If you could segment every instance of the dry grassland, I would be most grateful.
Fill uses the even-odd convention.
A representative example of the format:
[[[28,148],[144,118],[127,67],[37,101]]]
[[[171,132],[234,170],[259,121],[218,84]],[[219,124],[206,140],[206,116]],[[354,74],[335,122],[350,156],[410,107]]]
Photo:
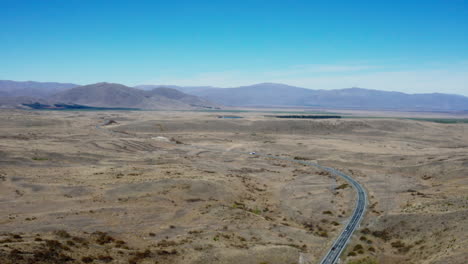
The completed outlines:
[[[220,119],[212,113],[166,112],[91,112],[15,111],[1,110],[0,118],[0,263],[191,263],[195,264],[216,263],[274,264],[297,263],[301,256],[311,263],[318,263],[354,208],[354,192],[344,181],[315,168],[289,162],[246,154],[250,151],[316,162],[338,169],[355,177],[369,191],[370,207],[361,227],[344,253],[345,262],[359,263],[360,259],[369,257],[379,263],[468,263],[468,124],[448,124],[388,119],[314,120],[289,120],[266,117],[259,113],[241,113],[244,119]],[[109,119],[116,120],[117,124],[95,127]]]

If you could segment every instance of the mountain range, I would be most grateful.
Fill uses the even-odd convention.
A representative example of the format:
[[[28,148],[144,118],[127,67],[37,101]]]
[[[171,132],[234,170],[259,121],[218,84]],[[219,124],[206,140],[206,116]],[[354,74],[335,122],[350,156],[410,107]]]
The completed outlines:
[[[226,106],[261,107],[300,107],[346,109],[398,110],[419,111],[464,111],[468,110],[468,97],[457,95],[439,93],[421,94],[410,94],[398,92],[392,92],[359,88],[350,88],[330,90],[316,90],[275,83],[262,83],[258,84],[231,88],[220,88],[205,86],[182,87],[178,86],[170,86],[170,87]],[[159,87],[159,85],[143,85],[136,88],[147,89]]]
[[[97,107],[122,108],[155,109],[165,110],[166,109],[208,109],[217,108],[218,105],[202,98],[184,93],[175,89],[161,87],[148,90],[143,90],[134,88],[119,84],[105,82],[82,86],[74,85],[70,88],[64,88],[63,84],[49,83],[47,88],[42,93],[36,92],[32,93],[37,97],[29,96],[8,96],[15,93],[15,89],[22,91],[22,85],[28,85],[31,91],[42,90],[42,84],[35,86],[29,83],[20,83],[14,88],[0,89],[0,93],[6,90],[6,96],[0,95],[0,108],[25,108],[25,104],[31,104],[37,102],[52,107],[56,104],[62,104],[77,105]],[[43,96],[36,96],[40,94]]]
[[[79,86],[80,85],[68,83],[46,82],[37,82],[31,81],[21,82],[6,80],[0,80],[0,96],[5,97],[3,96],[15,97],[20,96],[24,96],[40,98],[45,98],[55,93],[72,88]]]
[[[8,107],[9,100],[17,106],[23,101],[30,103],[35,100],[41,103],[63,103],[102,107],[123,107],[149,109],[177,109],[216,108],[220,106],[249,107],[300,107],[346,109],[396,110],[415,111],[468,111],[468,97],[457,95],[437,93],[425,94],[410,94],[358,88],[351,88],[331,90],[316,90],[274,83],[266,83],[230,88],[220,88],[208,86],[192,86],[188,87],[169,85],[141,85],[132,87],[111,83],[100,83],[82,86],[68,83],[50,83],[28,82],[0,81],[0,107]]]

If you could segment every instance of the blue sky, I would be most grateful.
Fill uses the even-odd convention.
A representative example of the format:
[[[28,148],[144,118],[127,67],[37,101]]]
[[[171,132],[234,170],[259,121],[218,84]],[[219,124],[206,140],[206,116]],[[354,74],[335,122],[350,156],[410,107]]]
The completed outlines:
[[[122,83],[128,85],[149,84],[204,85],[227,87],[264,82],[277,82],[317,89],[328,89],[358,87],[414,93],[431,92],[455,93],[468,95],[468,1],[459,0],[423,1],[254,1],[171,1],[35,0],[0,0],[0,79],[70,82],[84,84],[102,81]]]

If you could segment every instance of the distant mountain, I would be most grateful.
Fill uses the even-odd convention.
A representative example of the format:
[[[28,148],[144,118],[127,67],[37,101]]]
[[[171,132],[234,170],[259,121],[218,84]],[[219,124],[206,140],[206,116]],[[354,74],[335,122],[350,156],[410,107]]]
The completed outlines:
[[[209,86],[185,86],[167,85],[140,85],[133,87],[135,88],[145,90],[151,90],[157,88],[171,88],[176,89],[185,93],[190,93],[188,94],[195,93],[205,90],[214,88],[218,88],[217,87]]]
[[[213,88],[194,91],[187,91],[187,92],[224,105],[237,106],[304,106],[305,102],[302,100],[306,97],[314,94],[314,91],[309,89],[296,87],[282,84],[266,83],[259,84],[248,86],[243,86],[235,88]]]
[[[175,89],[171,88],[163,87],[158,87],[160,88],[155,88],[151,90],[146,93],[147,95],[156,96],[160,96],[168,98],[172,100],[176,100],[192,106],[213,106],[215,105],[211,102],[205,99],[192,95],[187,94]]]
[[[23,96],[45,98],[57,92],[76,87],[79,85],[68,83],[44,82],[37,82],[29,81],[21,82],[6,80],[0,80],[0,96],[13,96],[11,97]]]
[[[223,105],[232,106],[282,106],[330,108],[355,109],[395,110],[422,111],[457,111],[468,110],[468,97],[463,96],[437,93],[427,94],[407,94],[399,92],[391,92],[358,88],[352,88],[332,90],[315,90],[281,84],[269,83],[262,83],[249,86],[245,86],[234,88],[207,88],[195,90],[186,89],[183,87],[178,89],[186,92]]]
[[[308,97],[305,104],[336,108],[339,107],[345,108],[370,109],[405,110],[438,111],[459,111],[468,109],[468,98],[460,95],[454,95],[437,93],[425,94],[407,94],[399,92],[391,92],[357,88],[342,89],[327,91],[322,91],[310,97]]]
[[[50,97],[51,101],[66,103],[71,103],[91,106],[114,107],[118,106],[123,107],[131,107],[137,105],[141,105],[148,101],[145,97],[145,91],[135,89],[120,84],[106,83],[101,83],[94,84],[76,87],[56,94]]]
[[[72,104],[101,107],[120,107],[131,108],[154,109],[177,109],[200,108],[212,108],[217,106],[205,99],[201,99],[195,96],[186,94],[171,88],[158,88],[150,91],[146,91],[129,87],[119,84],[103,82],[84,86],[77,87],[61,92],[49,97],[49,101],[61,103]]]
[[[75,104],[88,106],[105,107],[155,109],[176,109],[215,108],[220,105],[246,107],[307,107],[345,109],[396,110],[411,111],[468,111],[468,97],[456,95],[438,93],[424,94],[410,94],[358,88],[351,88],[332,90],[315,90],[275,83],[263,83],[232,88],[219,88],[208,86],[194,86],[186,87],[170,85],[140,85],[132,88],[120,84],[106,83],[100,83],[82,86],[68,83],[51,83],[0,81],[0,108],[22,107],[21,101],[30,105],[36,101],[42,104],[52,104],[56,103]]]

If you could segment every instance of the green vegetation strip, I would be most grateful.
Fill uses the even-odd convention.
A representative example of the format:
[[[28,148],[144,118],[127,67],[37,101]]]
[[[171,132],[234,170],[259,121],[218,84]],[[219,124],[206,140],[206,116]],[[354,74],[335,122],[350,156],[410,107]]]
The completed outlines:
[[[448,118],[404,118],[408,120],[423,121],[439,123],[447,124],[464,123],[468,123],[468,119],[464,119]]]
[[[408,120],[419,121],[432,122],[446,124],[467,123],[468,123],[468,119],[464,118],[415,118],[395,117],[389,117],[369,116],[344,116],[341,118],[354,119],[391,119]]]
[[[209,112],[218,113],[216,112],[225,113],[261,113],[290,114],[313,114],[334,115],[342,115],[342,113],[331,112],[321,111],[291,111],[269,110],[239,110],[219,109],[205,109],[201,110],[176,110],[174,111],[189,112]]]

